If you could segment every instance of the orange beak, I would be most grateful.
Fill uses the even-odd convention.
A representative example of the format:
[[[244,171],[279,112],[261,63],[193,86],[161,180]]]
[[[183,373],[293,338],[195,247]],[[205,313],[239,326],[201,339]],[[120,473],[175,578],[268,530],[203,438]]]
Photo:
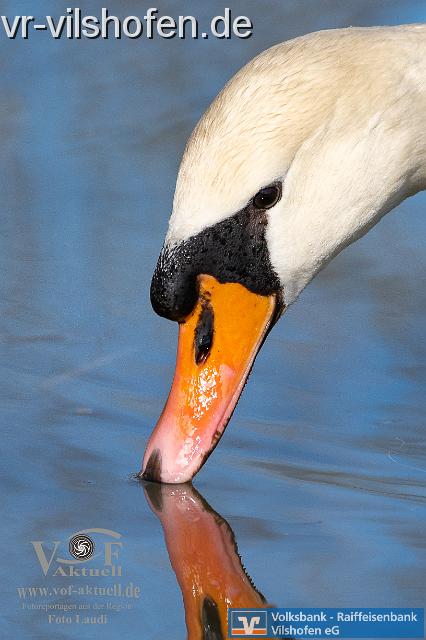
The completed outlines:
[[[190,484],[177,487],[151,484],[145,485],[145,492],[149,505],[161,522],[171,563],[182,592],[189,640],[204,638],[226,638],[228,608],[264,608],[268,606],[264,597],[256,588],[244,568],[238,552],[235,536],[229,525],[203,498]]]
[[[242,285],[235,283],[220,284],[213,276],[201,275],[199,279],[199,299],[191,315],[180,325],[176,367],[173,383],[166,405],[148,443],[144,457],[141,474],[144,479],[170,483],[179,483],[189,481],[198,471],[219,441],[232,414],[259,349],[273,321],[276,308],[276,296],[264,296],[252,293]]]

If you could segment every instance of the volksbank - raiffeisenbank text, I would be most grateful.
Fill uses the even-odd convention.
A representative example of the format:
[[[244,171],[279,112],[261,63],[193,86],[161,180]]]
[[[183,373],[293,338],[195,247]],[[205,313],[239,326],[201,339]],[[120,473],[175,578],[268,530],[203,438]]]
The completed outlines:
[[[149,8],[141,15],[120,16],[109,12],[108,8],[102,8],[100,15],[85,15],[79,7],[68,7],[63,15],[55,16],[48,15],[40,17],[29,15],[1,16],[1,26],[4,36],[10,39],[29,39],[43,31],[55,39],[65,38],[70,39],[120,39],[124,38],[135,39],[143,37],[149,40],[158,37],[165,39],[177,38],[184,39],[206,39],[210,37],[225,39],[235,37],[244,39],[252,36],[253,26],[251,20],[246,16],[237,15],[229,8],[225,8],[221,14],[214,16],[202,26],[195,16],[185,15],[173,16],[160,14],[158,9],[154,7]]]
[[[308,608],[304,609],[282,608],[250,609],[238,609],[230,608],[228,612],[228,633],[230,638],[244,636],[249,638],[263,636],[267,637],[316,638],[387,638],[424,638],[424,610],[419,608],[410,609],[398,608],[378,608],[364,609],[358,608],[352,609],[348,608],[336,609],[331,608],[321,609]]]

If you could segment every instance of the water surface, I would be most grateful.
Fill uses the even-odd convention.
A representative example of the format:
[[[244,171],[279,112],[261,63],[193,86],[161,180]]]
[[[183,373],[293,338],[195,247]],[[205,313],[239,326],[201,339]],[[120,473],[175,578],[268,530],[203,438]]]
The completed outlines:
[[[153,315],[148,301],[149,280],[165,233],[180,155],[194,123],[226,80],[255,53],[282,40],[317,28],[422,21],[426,16],[423,2],[326,1],[232,2],[235,12],[250,15],[256,28],[248,41],[53,41],[43,34],[27,41],[1,41],[0,147],[1,238],[1,347],[3,550],[1,566],[2,637],[18,639],[135,638],[186,638],[182,597],[168,555],[160,523],[140,485],[128,477],[139,469],[145,444],[164,403],[173,374],[177,327]],[[316,280],[272,331],[257,361],[246,391],[220,444],[195,481],[195,486],[234,532],[245,568],[268,601],[280,606],[425,606],[426,444],[424,425],[426,377],[425,316],[425,195],[419,195],[402,205],[361,241],[340,255]],[[67,539],[78,530],[104,528],[121,534],[121,583],[140,587],[140,598],[108,600],[131,603],[132,610],[108,611],[107,625],[48,623],[47,611],[24,608],[17,587],[62,587],[117,583],[117,578],[45,576],[31,541],[41,541],[48,558],[58,540],[64,558]],[[221,12],[221,3],[163,2],[161,13],[193,13],[202,19]],[[105,602],[109,599],[75,595],[26,598],[25,603]],[[121,15],[140,14],[140,3],[130,0],[120,3]],[[39,0],[38,14],[58,14],[58,3]],[[107,534],[95,534],[96,549],[103,552]],[[100,13],[101,2],[87,2],[87,12]],[[35,12],[33,3],[21,2],[19,12]],[[18,9],[6,1],[2,12],[13,16]]]

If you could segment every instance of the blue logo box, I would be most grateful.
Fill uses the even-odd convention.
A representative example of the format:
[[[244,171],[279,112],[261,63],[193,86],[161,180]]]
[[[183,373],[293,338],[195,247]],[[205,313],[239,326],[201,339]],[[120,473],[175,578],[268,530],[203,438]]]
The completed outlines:
[[[230,608],[228,612],[228,638],[235,638],[289,638],[387,638],[424,638],[424,609],[418,608],[327,608],[323,609],[317,608],[294,608],[240,609]]]

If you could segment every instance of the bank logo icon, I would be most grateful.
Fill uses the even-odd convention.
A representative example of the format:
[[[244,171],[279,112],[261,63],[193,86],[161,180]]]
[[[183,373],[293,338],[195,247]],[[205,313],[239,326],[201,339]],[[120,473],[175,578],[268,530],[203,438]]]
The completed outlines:
[[[69,542],[69,551],[72,556],[78,560],[86,560],[90,558],[94,552],[94,542],[89,536],[80,534],[71,538]]]
[[[267,635],[267,612],[264,610],[235,610],[230,611],[230,637],[259,637]]]

